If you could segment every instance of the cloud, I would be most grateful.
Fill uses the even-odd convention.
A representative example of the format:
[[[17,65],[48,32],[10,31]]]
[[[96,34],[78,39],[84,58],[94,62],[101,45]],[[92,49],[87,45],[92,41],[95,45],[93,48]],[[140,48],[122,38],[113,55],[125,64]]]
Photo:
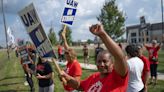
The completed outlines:
[[[5,13],[10,14],[17,14],[20,9],[25,8],[23,7],[27,5],[32,1],[30,0],[3,0],[4,2],[3,1],[4,6],[3,4]],[[0,10],[2,8],[1,4],[0,6]],[[0,12],[2,12],[1,10]]]
[[[57,35],[61,27],[62,24],[60,22],[62,14],[64,7],[64,0],[4,0],[5,12],[7,25],[11,27],[14,31],[15,36],[18,38],[29,39],[28,35],[17,13],[26,6],[33,2],[35,6],[40,19],[43,26],[47,34],[51,26],[51,24],[54,28]],[[72,29],[72,36],[73,40],[78,40],[83,39],[85,40],[94,38],[94,35],[91,34],[88,29],[90,25],[94,24],[98,22],[96,18],[100,13],[104,3],[105,3],[105,0],[77,0],[79,3],[77,8],[77,12],[73,25],[69,27]],[[116,0],[116,4],[118,5],[119,10],[124,11],[122,12],[126,13],[127,18],[125,23],[126,25],[139,24],[139,17],[143,15],[145,16],[146,20],[146,22],[160,22],[161,20],[161,5],[160,0]],[[1,41],[0,45],[5,43],[4,35],[4,31],[0,31],[0,41]],[[0,30],[4,30],[3,24],[2,15],[1,11],[0,12]],[[0,4],[0,8],[1,10],[1,5]]]
[[[147,16],[148,14],[145,10],[144,8],[140,8],[137,13],[136,17],[138,18],[142,16]]]

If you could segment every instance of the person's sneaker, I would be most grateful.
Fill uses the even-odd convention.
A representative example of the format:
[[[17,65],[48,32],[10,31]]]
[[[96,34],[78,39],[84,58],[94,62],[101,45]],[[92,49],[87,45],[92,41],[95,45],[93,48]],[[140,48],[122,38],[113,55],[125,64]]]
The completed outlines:
[[[29,85],[27,81],[25,81],[24,84],[26,86],[28,86]]]

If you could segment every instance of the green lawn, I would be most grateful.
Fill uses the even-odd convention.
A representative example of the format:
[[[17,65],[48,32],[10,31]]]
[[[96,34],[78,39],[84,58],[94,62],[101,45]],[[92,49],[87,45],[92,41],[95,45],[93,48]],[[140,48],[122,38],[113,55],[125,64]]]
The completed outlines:
[[[11,53],[10,57],[12,58],[9,61],[7,58],[7,53],[3,51],[0,51],[0,83],[0,92],[29,92],[29,86],[24,86],[24,84],[23,84],[25,79],[24,78],[24,74],[18,58],[15,57],[14,53]],[[149,86],[149,92],[164,92],[164,87],[163,89],[164,81],[159,80],[156,86],[155,87],[151,86]],[[63,87],[57,76],[57,73],[55,72],[54,80],[55,82],[55,92],[64,92]],[[164,58],[161,56],[164,56],[164,52],[160,51],[159,54],[159,60],[160,62],[158,70],[159,71],[164,73]],[[86,77],[96,71],[88,70],[83,70],[83,72],[82,79],[86,78]],[[76,49],[77,54],[79,62],[83,62],[82,51],[83,50]],[[94,51],[92,48],[90,51],[90,63],[94,64]],[[36,91],[37,92],[38,92],[37,78],[33,77],[35,85]]]

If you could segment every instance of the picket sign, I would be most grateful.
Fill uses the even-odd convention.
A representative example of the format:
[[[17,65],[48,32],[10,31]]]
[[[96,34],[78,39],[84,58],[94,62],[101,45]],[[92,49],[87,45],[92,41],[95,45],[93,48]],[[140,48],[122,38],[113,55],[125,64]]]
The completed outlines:
[[[27,31],[27,32],[29,35],[36,48],[37,51],[41,57],[46,58],[51,57],[51,58],[56,58],[56,56],[52,47],[51,43],[48,38],[44,30],[39,18],[34,6],[33,3],[29,5],[19,12],[19,15]],[[54,59],[53,59],[56,71],[57,71],[58,74],[61,74],[61,70],[59,66],[58,67],[58,63],[57,65],[55,60],[54,62]],[[65,81],[64,79],[63,81]]]
[[[68,26],[72,25],[76,14],[78,3],[76,0],[66,0],[66,1],[63,13],[61,20],[61,23],[65,25],[69,25]]]
[[[17,50],[22,60],[21,59],[22,63],[23,64],[27,64],[31,63],[29,56],[28,49],[27,50],[26,46],[18,46],[18,49]]]

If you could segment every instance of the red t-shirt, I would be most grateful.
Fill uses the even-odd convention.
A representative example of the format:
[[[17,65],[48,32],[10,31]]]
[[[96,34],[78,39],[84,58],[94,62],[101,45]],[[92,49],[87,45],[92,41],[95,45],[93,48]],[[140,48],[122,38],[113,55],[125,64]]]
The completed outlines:
[[[61,56],[62,52],[62,46],[59,46],[58,49],[58,54],[60,54]]]
[[[143,61],[144,65],[143,71],[142,74],[142,81],[144,82],[145,78],[146,71],[147,72],[151,71],[150,70],[150,65],[149,61],[146,57],[142,55],[141,57],[140,55],[140,59]],[[144,83],[144,84],[145,84],[146,83]]]
[[[158,52],[160,48],[160,46],[155,47],[145,46],[148,51],[149,55],[149,58],[150,64],[158,64],[158,60],[157,62],[153,62],[152,59],[153,57],[158,58]]]
[[[74,60],[74,61],[70,63],[69,61],[67,64],[67,68],[66,66],[65,72],[69,75],[73,77],[81,76],[82,74],[82,70],[80,65],[78,61],[76,60]],[[63,87],[66,89],[64,90],[70,91],[75,90],[73,88],[67,85]]]
[[[122,77],[119,75],[113,70],[112,73],[111,73],[106,77],[104,78],[100,78],[100,73],[98,72],[99,73],[95,73],[85,80],[83,81],[81,81],[80,85],[80,89],[81,87],[84,91],[85,92],[126,92],[127,87],[128,83],[128,72],[125,77]]]

